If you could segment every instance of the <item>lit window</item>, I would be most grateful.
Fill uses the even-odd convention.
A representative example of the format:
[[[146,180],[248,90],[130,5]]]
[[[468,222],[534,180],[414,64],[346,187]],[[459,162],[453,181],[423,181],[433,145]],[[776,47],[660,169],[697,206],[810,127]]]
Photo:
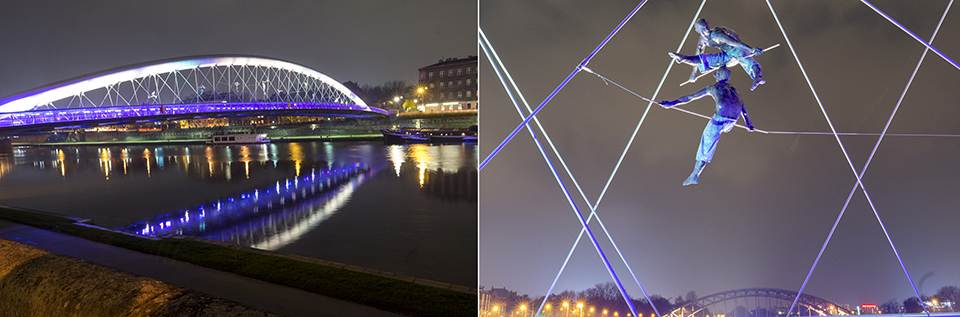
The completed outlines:
[[[466,97],[469,98],[471,97],[471,92],[473,91],[468,91],[470,90],[466,91]]]
[[[466,85],[469,86],[470,86],[472,81],[471,79],[467,79],[466,81]]]
[[[434,77],[434,72],[429,72],[429,76],[428,74],[429,79],[433,79]]]
[[[420,80],[424,80],[425,78],[425,74],[424,72],[420,72]]]
[[[448,95],[448,99],[453,99],[453,92],[449,92]]]
[[[439,78],[443,78],[445,74],[445,72],[444,71],[440,71],[439,74]]]
[[[463,98],[463,93],[461,90],[457,95],[458,99]]]
[[[458,87],[463,86],[463,80],[459,80],[457,85]]]
[[[444,100],[445,98],[444,99],[444,94],[442,93],[439,94],[440,100]]]
[[[463,69],[461,68],[457,70],[457,76],[463,75],[462,74]]]
[[[430,89],[436,88],[435,87],[434,83],[430,83],[429,86]]]
[[[440,82],[440,86],[441,90],[443,88],[445,88],[445,84],[444,82]]]
[[[451,76],[452,78],[453,74],[453,70],[451,69],[449,70],[448,71],[448,76]]]
[[[448,81],[448,87],[454,87],[453,85],[453,81],[451,80],[452,81]]]
[[[469,74],[471,73],[471,67],[467,67],[466,69],[466,73]]]

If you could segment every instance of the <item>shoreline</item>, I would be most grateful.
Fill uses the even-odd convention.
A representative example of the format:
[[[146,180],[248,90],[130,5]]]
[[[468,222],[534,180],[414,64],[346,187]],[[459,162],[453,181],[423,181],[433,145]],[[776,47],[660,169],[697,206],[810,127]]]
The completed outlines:
[[[146,140],[124,141],[95,141],[73,142],[12,142],[12,147],[49,146],[53,147],[60,146],[96,146],[139,145],[143,144],[160,145],[184,145],[205,144],[210,139],[177,139],[175,140]],[[335,135],[292,136],[270,138],[270,143],[286,143],[300,141],[368,141],[383,140],[383,135],[379,133],[375,134],[357,134]],[[218,145],[235,145],[233,144],[215,144]],[[265,143],[250,143],[253,144],[267,144]]]
[[[225,242],[207,240],[189,236],[173,235],[158,237],[145,237],[121,232],[89,224],[90,219],[80,219],[52,213],[13,207],[0,206],[0,219],[140,252],[182,261],[271,283],[288,286],[393,312],[421,316],[468,316],[476,312],[477,289],[459,285],[429,280],[335,262],[276,252],[256,249]]]

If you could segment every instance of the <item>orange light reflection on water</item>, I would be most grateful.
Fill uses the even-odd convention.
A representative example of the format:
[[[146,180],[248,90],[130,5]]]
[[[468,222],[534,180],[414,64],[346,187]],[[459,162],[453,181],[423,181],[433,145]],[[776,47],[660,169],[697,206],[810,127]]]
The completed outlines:
[[[420,186],[422,189],[425,179],[425,172],[433,158],[429,151],[429,145],[425,144],[410,144],[409,147],[410,156],[413,160],[419,169],[419,176]]]
[[[62,149],[57,149],[58,158],[58,162],[61,172],[61,176],[65,178],[65,168],[64,164],[65,160],[65,155]]]
[[[146,162],[146,166],[148,174],[148,177],[151,177],[151,170],[150,157],[150,153],[149,149],[145,148],[143,154],[144,159],[145,157]]]
[[[289,143],[290,159],[294,161],[295,163],[296,176],[300,177],[301,163],[305,159],[302,146],[298,143]]]
[[[100,166],[104,173],[106,179],[109,180],[109,176],[112,166],[111,157],[111,153],[109,148],[99,148],[100,156]]]

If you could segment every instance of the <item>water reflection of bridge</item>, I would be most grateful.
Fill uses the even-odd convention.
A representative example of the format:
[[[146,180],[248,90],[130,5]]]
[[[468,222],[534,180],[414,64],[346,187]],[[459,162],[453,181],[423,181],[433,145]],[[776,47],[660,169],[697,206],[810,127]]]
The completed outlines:
[[[269,250],[274,250],[294,241],[332,215],[347,201],[356,187],[377,172],[361,164],[348,167],[323,170],[277,182],[271,186],[263,187],[216,200],[193,209],[175,212],[120,228],[120,230],[150,236],[157,236],[171,233],[195,236],[213,240],[226,241]]]

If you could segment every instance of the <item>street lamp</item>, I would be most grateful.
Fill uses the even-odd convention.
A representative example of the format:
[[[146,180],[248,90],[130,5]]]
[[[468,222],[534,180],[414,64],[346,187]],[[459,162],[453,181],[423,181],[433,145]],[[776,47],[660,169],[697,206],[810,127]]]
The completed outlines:
[[[565,312],[565,316],[568,316],[569,310],[569,303],[565,301],[564,301],[562,305],[564,308]]]
[[[520,309],[522,313],[522,316],[527,316],[525,315],[526,305],[522,305],[521,304]]]
[[[580,317],[584,316],[583,315],[583,304],[582,302],[578,302],[577,305],[578,309],[580,312]]]

